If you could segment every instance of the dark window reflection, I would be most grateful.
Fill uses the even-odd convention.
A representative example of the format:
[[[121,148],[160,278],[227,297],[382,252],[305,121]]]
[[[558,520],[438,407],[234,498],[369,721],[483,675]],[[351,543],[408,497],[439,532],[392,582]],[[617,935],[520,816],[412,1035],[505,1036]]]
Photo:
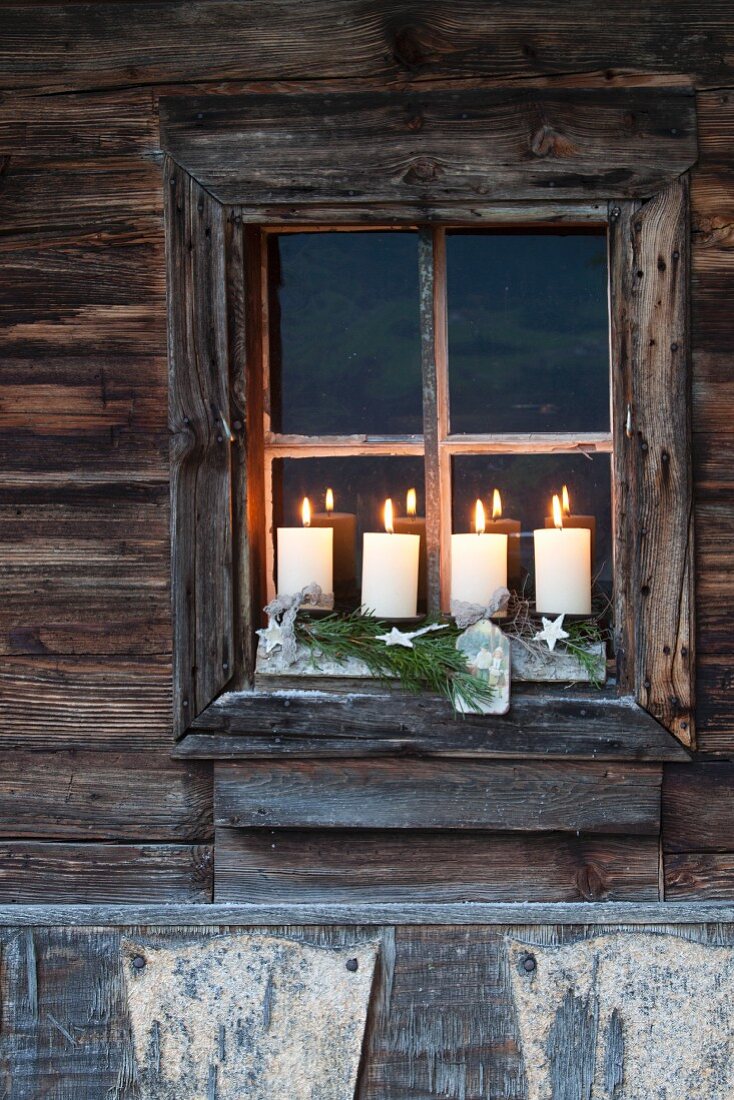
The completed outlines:
[[[389,435],[422,433],[422,406],[417,251],[417,235],[411,232],[335,232],[286,234],[269,237],[271,414],[273,431],[303,434],[366,434]]]
[[[424,463],[422,457],[352,457],[280,459],[273,462],[273,528],[300,525],[301,503],[304,496],[309,496],[316,524],[326,522],[325,499],[326,489],[331,488],[334,495],[334,515],[350,517],[339,521],[341,536],[335,535],[335,548],[338,539],[343,548],[347,540],[353,551],[353,565],[348,549],[343,550],[341,563],[335,559],[335,597],[339,608],[358,607],[362,552],[362,534],[366,531],[384,531],[383,513],[385,498],[391,497],[395,511],[395,530],[400,531],[406,515],[407,490],[416,489],[416,514],[418,522],[425,514],[424,489]],[[410,529],[419,534],[414,524]]]
[[[606,453],[588,457],[580,455],[510,455],[456,456],[453,460],[453,531],[470,531],[475,499],[483,499],[488,519],[492,514],[493,489],[500,490],[503,518],[520,520],[520,579],[528,595],[532,594],[532,577],[534,565],[533,530],[544,526],[546,517],[550,517],[552,494],[561,492],[564,484],[569,488],[571,516],[593,516],[595,525],[592,577],[596,579],[596,588],[609,596],[612,584],[611,459]]]
[[[603,431],[609,429],[609,343],[606,235],[583,233],[453,232],[447,234],[449,364],[451,429],[455,433]]]

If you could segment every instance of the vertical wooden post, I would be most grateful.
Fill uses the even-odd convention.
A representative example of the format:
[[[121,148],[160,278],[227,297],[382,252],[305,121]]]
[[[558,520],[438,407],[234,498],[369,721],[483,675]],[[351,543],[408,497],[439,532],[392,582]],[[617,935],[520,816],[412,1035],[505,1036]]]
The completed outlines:
[[[425,488],[428,600],[428,613],[437,613],[446,605],[447,575],[447,556],[451,540],[446,538],[447,523],[450,532],[451,499],[450,494],[450,456],[442,450],[441,444],[448,434],[448,399],[445,308],[445,238],[443,230],[420,228],[419,233],[419,269],[421,348],[425,461]]]
[[[174,642],[173,722],[176,735],[180,735],[218,694],[233,675],[232,529],[231,524],[231,442],[229,376],[229,329],[227,311],[226,219],[223,207],[168,157],[165,166],[165,203],[169,329],[169,409],[171,477],[172,599]]]
[[[693,526],[690,420],[689,260],[690,244],[688,179],[682,176],[645,204],[625,202],[610,205],[612,305],[612,341],[615,396],[615,495],[617,606],[621,680],[624,686],[633,688],[638,702],[688,746],[694,743],[693,714],[694,705]]]

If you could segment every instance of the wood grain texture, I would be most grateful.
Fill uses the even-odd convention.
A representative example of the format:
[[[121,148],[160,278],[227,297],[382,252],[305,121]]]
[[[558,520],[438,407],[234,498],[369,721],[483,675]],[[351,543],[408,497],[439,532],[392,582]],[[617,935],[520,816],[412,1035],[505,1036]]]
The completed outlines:
[[[161,146],[221,201],[259,206],[272,203],[420,202],[426,206],[448,202],[534,199],[551,189],[555,199],[586,199],[594,192],[607,198],[653,194],[695,162],[697,154],[694,102],[692,92],[677,86],[668,90],[491,89],[430,92],[270,95],[161,99]]]
[[[222,689],[233,673],[233,613],[232,568],[229,347],[226,280],[225,212],[193,179],[167,159],[164,181],[166,210],[170,347],[169,414],[171,437],[171,587],[173,606],[174,654],[173,715],[174,732],[179,735]]]
[[[639,702],[685,744],[693,745],[694,671],[695,642],[692,479],[690,449],[690,400],[688,298],[689,233],[687,180],[683,177],[645,205],[626,203],[611,207],[612,352],[615,418],[615,506],[618,649],[621,682],[633,690]]]
[[[652,19],[648,7],[624,0],[614,7],[614,19],[589,0],[574,4],[562,19],[553,19],[542,0],[511,9],[501,0],[464,0],[448,9],[402,1],[386,7],[378,0],[317,0],[305,12],[286,0],[275,7],[263,0],[249,4],[247,21],[232,0],[170,4],[159,0],[139,1],[133,20],[127,4],[108,0],[89,11],[77,5],[8,4],[4,10],[5,40],[0,56],[1,88],[35,88],[58,92],[147,85],[176,81],[203,81],[372,77],[386,84],[434,78],[555,81],[588,82],[589,78],[612,87],[630,77],[656,84],[656,74],[693,74],[700,85],[723,85],[732,76],[731,51],[733,35],[728,0],[711,0],[704,20],[696,0],[681,0],[660,19]],[[156,27],[154,42],[147,31]]]
[[[629,697],[618,697],[615,691],[561,690],[517,692],[507,716],[456,716],[447,702],[436,697],[362,692],[342,696],[306,691],[234,693],[221,696],[197,719],[178,753],[223,758],[296,755],[307,756],[352,756],[409,755],[537,757],[655,760],[689,760],[689,754]]]
[[[241,902],[340,903],[365,901],[430,903],[523,901],[652,900],[658,899],[658,842],[654,837],[582,837],[557,834],[521,835],[478,832],[313,829],[305,830],[216,829],[215,840],[215,902]]]
[[[665,899],[676,902],[701,900],[705,899],[726,901],[734,898],[734,854],[730,852],[721,853],[709,852],[668,852],[664,858],[665,890]]]
[[[98,656],[60,658],[30,655],[0,658],[0,727],[5,750],[118,749],[123,735],[126,749],[152,751],[162,748],[169,749],[171,742],[171,660],[169,656],[122,657]]]
[[[672,767],[666,770],[664,782],[663,823],[663,848],[669,852],[702,852],[709,851],[730,852],[734,850],[734,764],[721,762],[711,763],[697,763],[689,768]]]
[[[212,810],[211,770],[205,765],[181,765],[159,752],[114,752],[102,753],[67,751],[30,753],[18,750],[2,752],[0,774],[0,836],[15,839],[25,838],[77,840],[132,840],[194,842],[207,840],[211,834]]]
[[[145,900],[170,904],[210,903],[212,895],[213,853],[211,847],[176,844],[134,844],[68,843],[14,840],[0,842],[0,900],[5,904],[54,904],[72,897],[80,904],[122,903]]]
[[[4,588],[7,597],[0,608],[0,654],[15,655],[157,654],[170,652],[170,609],[168,577],[165,570],[168,542],[168,496],[166,484],[78,483],[71,476],[59,485],[50,480],[0,489],[0,522],[3,530]]]
[[[511,762],[474,763],[444,760],[439,762],[377,760],[363,761],[274,762],[252,761],[245,764],[217,763],[214,773],[215,823],[222,826],[288,828],[479,829],[528,832],[553,830],[592,833],[659,833],[661,768],[654,765],[629,765]]]

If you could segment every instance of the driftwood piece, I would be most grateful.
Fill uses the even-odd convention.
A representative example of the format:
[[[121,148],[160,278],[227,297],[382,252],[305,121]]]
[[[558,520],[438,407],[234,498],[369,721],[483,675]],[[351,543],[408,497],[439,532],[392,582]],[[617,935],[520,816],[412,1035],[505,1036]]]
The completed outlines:
[[[616,933],[553,947],[541,941],[508,939],[508,960],[527,1084],[527,1100],[650,1100],[651,1095],[665,1096],[667,1100],[689,1100],[693,1097],[724,1098],[734,1092],[734,952],[730,946],[694,943],[673,935]],[[691,1042],[691,1014],[695,1010],[695,1042]]]
[[[294,1100],[347,1100],[354,1095],[378,945],[376,939],[350,947],[319,947],[275,936],[239,934],[179,944],[146,943],[126,938],[121,943],[141,1100],[200,1100],[205,1097],[221,1100],[270,1100],[286,1096]]]
[[[373,675],[365,664],[357,658],[338,663],[314,657],[304,646],[294,664],[289,665],[284,662],[278,649],[267,654],[261,645],[257,651],[256,672],[259,681],[264,687],[275,678],[303,677],[308,680],[335,678],[334,690],[339,690],[338,681],[362,680],[373,679]],[[591,683],[591,675],[573,655],[560,649],[552,652],[540,646],[528,646],[515,638],[510,638],[512,679],[520,682]],[[586,651],[595,658],[596,681],[602,683],[606,681],[606,656],[604,643],[599,643]]]

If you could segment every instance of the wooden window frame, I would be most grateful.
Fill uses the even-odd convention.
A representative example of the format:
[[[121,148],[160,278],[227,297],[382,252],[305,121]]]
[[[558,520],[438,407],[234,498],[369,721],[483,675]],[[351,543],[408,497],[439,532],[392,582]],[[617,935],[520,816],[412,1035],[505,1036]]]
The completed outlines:
[[[359,173],[359,163],[342,168],[339,182],[328,159],[341,138],[321,152],[315,178],[295,186],[291,166],[274,161],[258,127],[264,99],[281,126],[298,117],[294,97],[210,97],[162,102],[169,306],[173,614],[174,618],[174,723],[178,755],[202,757],[381,755],[395,752],[446,755],[682,760],[693,745],[693,599],[688,310],[689,222],[687,169],[695,160],[695,113],[678,89],[649,89],[647,101],[668,124],[652,166],[628,135],[608,137],[595,176],[584,151],[584,176],[574,176],[567,161],[540,158],[544,187],[556,186],[552,199],[537,198],[536,163],[497,166],[493,182],[476,202],[476,180],[466,184],[466,144],[452,113],[436,141],[446,159],[446,146],[463,154],[455,180],[433,187],[423,154],[395,187]],[[433,299],[433,265],[443,263],[441,226],[590,222],[608,222],[613,407],[612,440],[587,440],[596,449],[613,449],[617,683],[600,692],[578,687],[568,692],[536,685],[514,692],[510,715],[455,719],[432,700],[383,691],[353,695],[253,690],[254,629],[261,613],[265,565],[263,400],[255,366],[263,360],[263,230],[312,226],[414,226],[420,231],[422,309],[431,311],[421,352],[427,401],[441,409],[446,322]],[[426,500],[439,500],[430,480],[448,476],[451,452],[465,443],[448,437],[448,422],[442,439],[426,437]],[[409,96],[372,92],[364,102],[344,94],[348,121],[357,113],[406,103]],[[434,548],[445,538],[451,522],[436,505],[426,513]],[[508,104],[488,91],[471,102],[491,119]],[[433,602],[441,592],[438,552],[428,565]],[[489,450],[512,450],[517,440],[492,437],[479,442]],[[561,126],[544,123],[530,142],[545,134],[553,147]],[[569,117],[591,108],[582,93]],[[474,155],[478,166],[486,172],[484,143]],[[258,174],[241,167],[259,155]],[[313,113],[325,101],[306,95]],[[558,438],[549,447],[567,450],[568,440]],[[430,101],[438,114],[446,97]],[[235,130],[237,145],[221,144]],[[625,168],[609,171],[615,156]]]

